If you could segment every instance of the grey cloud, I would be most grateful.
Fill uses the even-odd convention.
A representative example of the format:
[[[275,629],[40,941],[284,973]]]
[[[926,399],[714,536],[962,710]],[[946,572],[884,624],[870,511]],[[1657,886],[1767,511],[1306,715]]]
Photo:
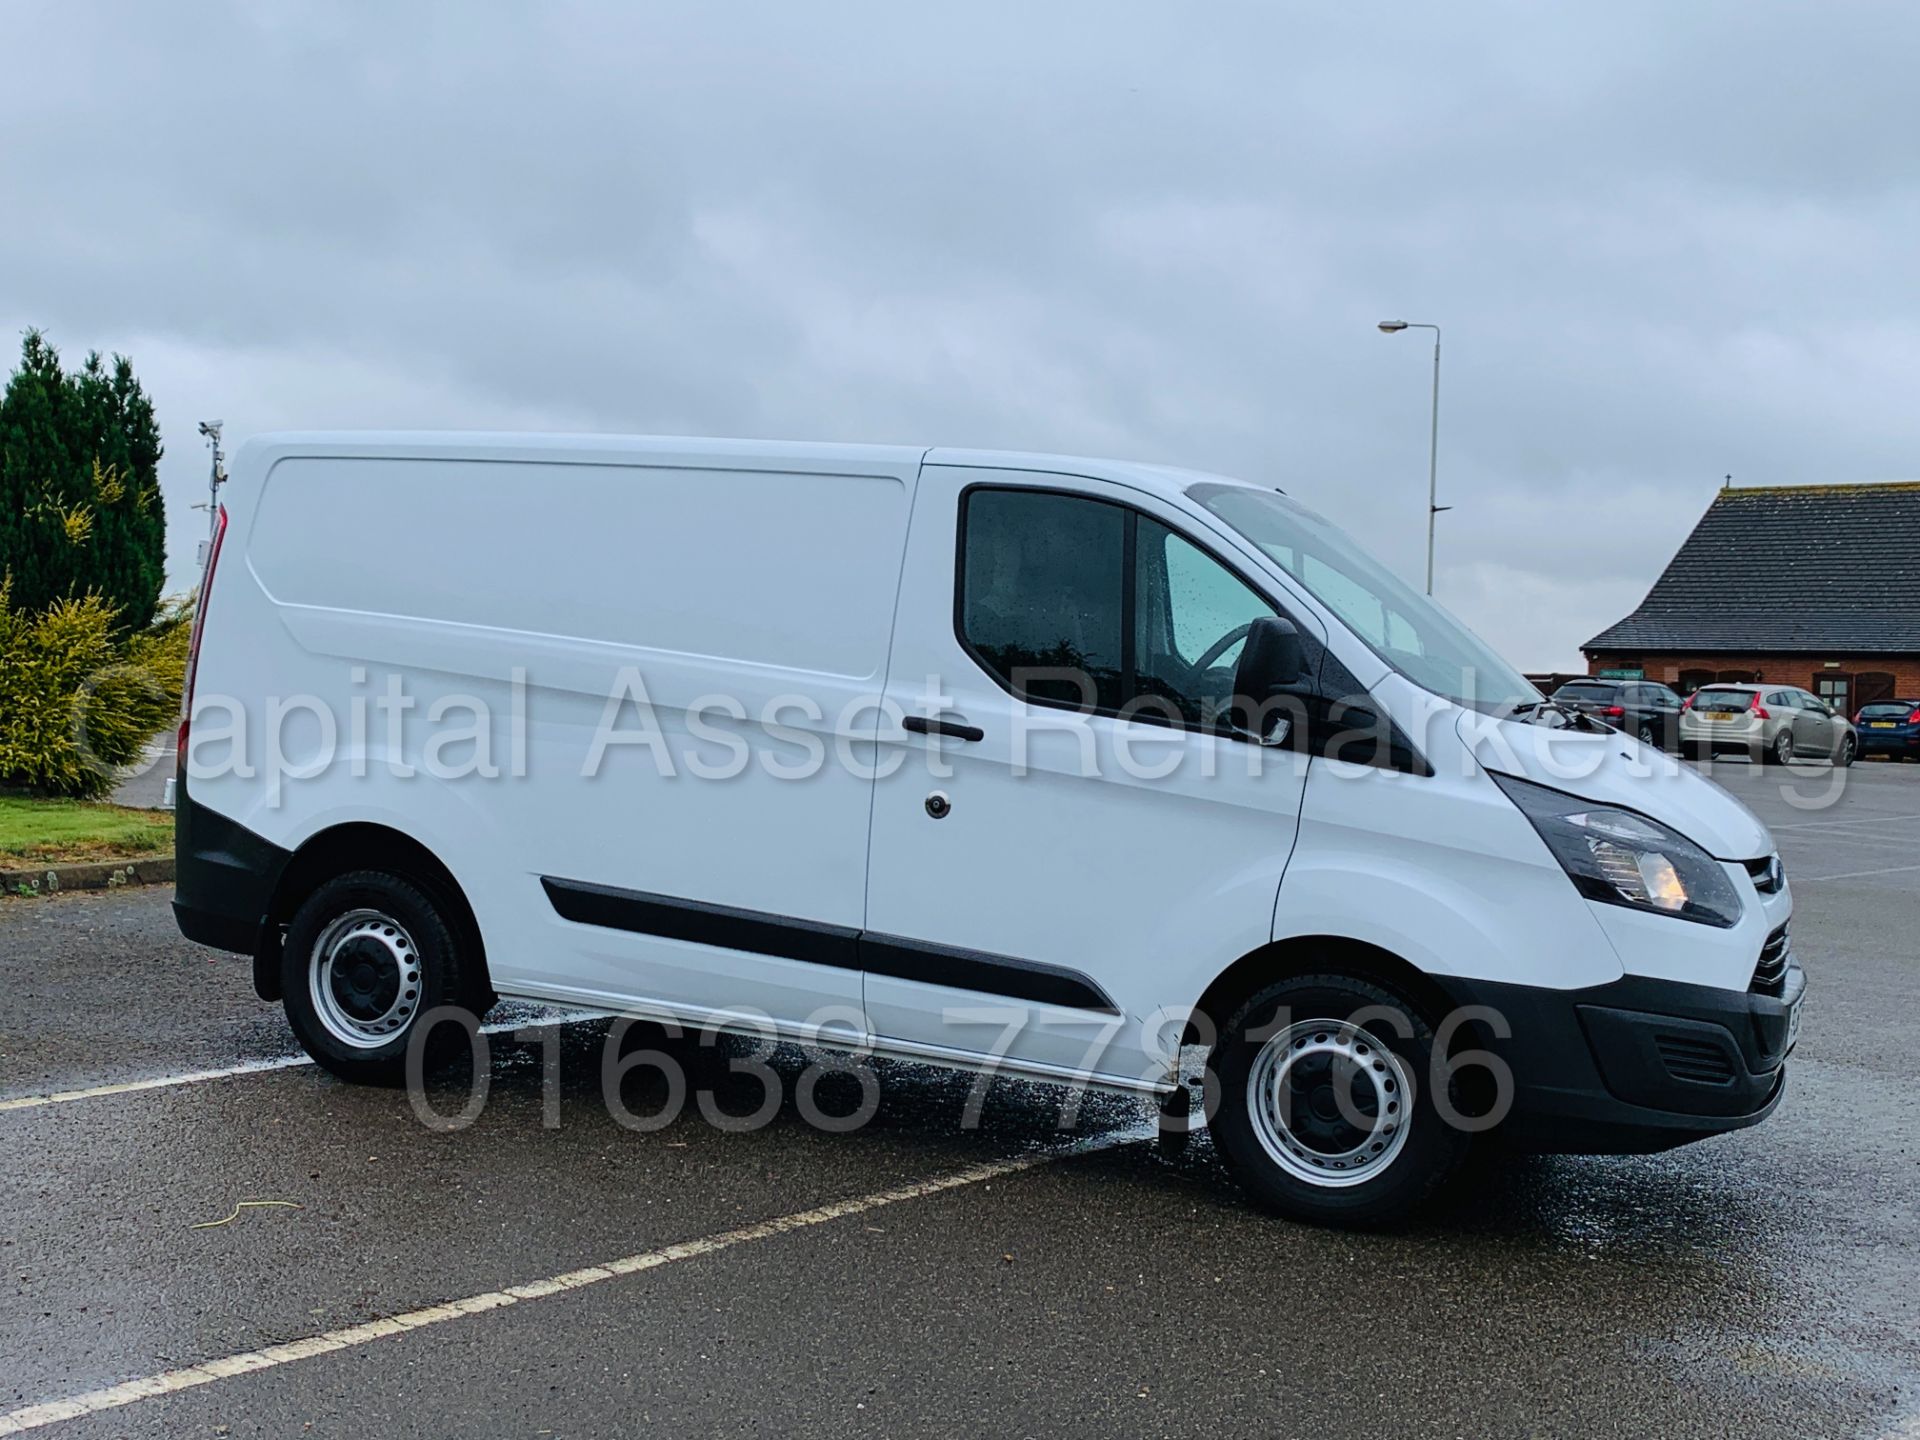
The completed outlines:
[[[235,433],[284,424],[531,425],[884,439],[1114,452],[1272,478],[1357,531],[1408,575],[1422,566],[1428,349],[1418,336],[1380,337],[1372,322],[1398,313],[1447,325],[1441,588],[1457,610],[1524,665],[1572,664],[1578,642],[1631,607],[1728,470],[1746,482],[1911,475],[1920,425],[1904,395],[1920,351],[1920,307],[1908,255],[1920,204],[1910,153],[1917,106],[1908,71],[1920,14],[1893,6],[1720,5],[1312,7],[741,5],[15,7],[0,42],[34,60],[1,97],[0,202],[32,223],[0,227],[0,322],[46,325],[67,349],[128,348],[160,399],[173,504],[199,498],[192,420],[223,413]],[[186,578],[192,541],[176,511],[175,576]]]

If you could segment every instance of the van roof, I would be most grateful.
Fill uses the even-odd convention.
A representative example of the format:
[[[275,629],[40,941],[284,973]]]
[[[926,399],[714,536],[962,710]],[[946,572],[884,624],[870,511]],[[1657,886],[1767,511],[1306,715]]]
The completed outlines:
[[[729,462],[779,462],[805,470],[896,469],[915,464],[1042,472],[1111,480],[1163,495],[1179,494],[1196,483],[1249,484],[1231,477],[1155,464],[1054,454],[940,447],[581,433],[318,431],[268,433],[249,438],[236,453],[235,467],[264,468],[286,457],[419,458],[543,461],[550,463],[616,463],[640,458],[707,466]]]

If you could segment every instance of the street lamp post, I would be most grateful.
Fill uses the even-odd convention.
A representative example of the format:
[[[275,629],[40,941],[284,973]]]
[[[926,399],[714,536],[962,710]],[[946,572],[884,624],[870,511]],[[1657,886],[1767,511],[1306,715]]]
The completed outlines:
[[[1452,508],[1437,506],[1437,444],[1440,383],[1441,331],[1439,325],[1395,320],[1380,322],[1377,328],[1384,333],[1392,334],[1412,328],[1431,329],[1435,336],[1430,438],[1429,492],[1427,550],[1426,593],[1432,595],[1434,586],[1435,526],[1437,514]]]

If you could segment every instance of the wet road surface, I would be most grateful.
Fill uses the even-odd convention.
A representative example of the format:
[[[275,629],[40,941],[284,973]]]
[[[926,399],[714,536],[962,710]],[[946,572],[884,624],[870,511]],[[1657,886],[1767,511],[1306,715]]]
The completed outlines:
[[[1146,1111],[1131,1101],[1089,1096],[1071,1136],[1056,1128],[1064,1091],[997,1083],[977,1129],[962,1126],[970,1078],[882,1063],[879,1112],[856,1132],[828,1135],[800,1120],[793,1096],[813,1056],[783,1048],[771,1060],[786,1101],[768,1125],[731,1131],[700,1118],[694,1093],[744,1115],[763,1097],[743,1043],[718,1052],[668,1046],[690,1086],[684,1115],[651,1132],[616,1124],[601,1096],[608,1021],[492,1036],[487,1100],[468,1129],[428,1129],[403,1093],[353,1089],[304,1064],[39,1105],[6,1101],[269,1061],[294,1049],[280,1013],[250,996],[246,963],[181,941],[160,890],[8,903],[0,909],[0,1415],[243,1354],[258,1367],[36,1430],[72,1436],[697,1433],[1308,1435],[1363,1434],[1911,1435],[1920,1401],[1920,1120],[1907,1061],[1920,967],[1920,767],[1857,766],[1836,804],[1803,809],[1832,783],[1829,770],[1759,771],[1729,763],[1714,772],[1775,829],[1796,895],[1795,939],[1814,988],[1785,1102],[1765,1126],[1652,1158],[1486,1158],[1421,1225],[1387,1236],[1296,1227],[1255,1213],[1226,1181],[1203,1134],[1173,1160],[1140,1139]],[[671,1100],[660,1074],[642,1064],[614,1089],[641,1116]],[[396,1317],[389,1333],[276,1358],[274,1348]],[[855,1081],[828,1074],[817,1092],[829,1114],[859,1103]],[[449,1115],[472,1093],[461,1075],[429,1096]],[[245,1209],[227,1225],[194,1229],[258,1198],[301,1206]],[[627,1273],[552,1278],[621,1260]],[[542,1087],[550,1039],[558,1091]]]

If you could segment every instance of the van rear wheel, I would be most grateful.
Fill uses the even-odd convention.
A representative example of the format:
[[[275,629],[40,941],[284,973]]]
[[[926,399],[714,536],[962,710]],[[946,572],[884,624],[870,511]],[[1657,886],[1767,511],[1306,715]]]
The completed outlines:
[[[456,934],[441,905],[414,881],[385,871],[363,870],[339,876],[318,887],[294,913],[282,950],[282,992],[288,1020],[309,1056],[332,1073],[356,1083],[398,1085],[405,1081],[407,1050],[424,1018],[442,1006],[463,1004],[466,991]],[[426,1038],[425,1068],[434,1069],[466,1042],[463,1028],[440,1022]]]
[[[1401,1219],[1425,1201],[1459,1166],[1470,1136],[1443,1121],[1428,1092],[1435,1041],[1430,1021],[1406,998],[1370,981],[1328,973],[1286,979],[1260,990],[1224,1028],[1211,1060],[1221,1099],[1209,1127],[1230,1173],[1256,1199],[1270,1209],[1297,1219],[1350,1226],[1382,1225]]]

